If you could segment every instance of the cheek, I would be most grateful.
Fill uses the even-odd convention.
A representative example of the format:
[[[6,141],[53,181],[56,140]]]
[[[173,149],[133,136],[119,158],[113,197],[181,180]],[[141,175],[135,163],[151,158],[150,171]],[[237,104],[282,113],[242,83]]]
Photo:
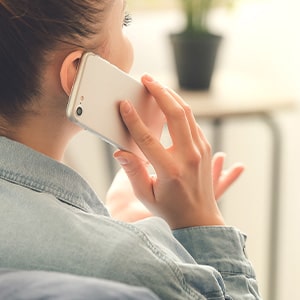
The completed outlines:
[[[126,58],[124,58],[124,62],[126,62],[126,65],[125,63],[123,69],[125,72],[129,72],[133,64],[134,58],[134,50],[132,45],[130,41],[126,38],[124,47],[126,47]]]
[[[131,43],[126,36],[122,36],[118,41],[114,40],[110,43],[105,56],[104,58],[106,59],[111,63],[115,65],[122,70],[128,73],[130,70],[132,66],[134,58],[134,53],[133,48]]]

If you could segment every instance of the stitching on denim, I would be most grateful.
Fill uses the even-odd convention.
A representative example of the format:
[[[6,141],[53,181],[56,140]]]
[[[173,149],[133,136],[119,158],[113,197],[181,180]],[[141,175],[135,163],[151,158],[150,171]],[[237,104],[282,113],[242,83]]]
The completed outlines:
[[[64,191],[58,186],[54,185],[50,183],[39,182],[35,182],[36,179],[30,178],[23,175],[8,171],[4,170],[0,170],[0,177],[4,179],[13,183],[21,185],[24,187],[29,188],[35,191],[40,192],[50,193],[62,201],[81,209],[85,211],[89,211],[89,207],[85,205],[81,205],[85,202],[80,203],[79,197],[75,194],[69,191]]]
[[[163,250],[162,250],[155,246],[144,232],[140,230],[136,227],[130,224],[126,223],[120,222],[117,220],[112,220],[115,222],[122,225],[123,226],[137,234],[137,236],[141,238],[147,245],[151,251],[167,264],[167,265],[174,274],[177,279],[180,283],[186,293],[192,297],[192,299],[202,300],[207,299],[207,298],[202,295],[197,291],[188,285],[181,271],[176,264],[173,264],[171,260],[164,254]],[[214,293],[218,293],[218,291],[213,291],[209,294],[213,295]],[[221,298],[217,297],[213,299],[222,299],[222,296]]]

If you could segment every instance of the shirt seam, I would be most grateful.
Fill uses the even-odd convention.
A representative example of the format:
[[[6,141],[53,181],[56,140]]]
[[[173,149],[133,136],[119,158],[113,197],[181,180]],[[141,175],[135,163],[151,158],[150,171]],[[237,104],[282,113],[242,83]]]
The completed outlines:
[[[63,193],[60,188],[50,183],[46,184],[45,182],[36,182],[36,179],[13,172],[4,170],[0,170],[0,178],[10,182],[24,187],[39,192],[49,193],[53,195],[58,199],[68,204],[78,208],[88,213],[89,208],[84,205],[78,204],[78,197],[73,193],[68,191]]]
[[[199,300],[204,299],[208,299],[205,297],[193,288],[187,284],[183,274],[175,263],[174,266],[171,262],[163,252],[163,251],[154,245],[146,234],[142,231],[141,231],[136,227],[130,224],[121,222],[117,220],[115,220],[111,219],[115,222],[122,225],[137,234],[137,236],[143,240],[151,251],[167,264],[167,265],[175,276],[175,277],[179,282],[184,291],[190,296],[194,299],[198,299]],[[219,291],[216,290],[214,291],[207,292],[207,295],[219,294]],[[215,299],[219,299],[218,295]]]

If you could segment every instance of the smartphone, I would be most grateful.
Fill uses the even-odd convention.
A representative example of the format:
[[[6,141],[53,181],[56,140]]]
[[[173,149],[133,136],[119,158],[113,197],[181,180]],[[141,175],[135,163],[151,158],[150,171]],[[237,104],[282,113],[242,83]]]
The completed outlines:
[[[146,126],[150,129],[154,136],[160,139],[165,119],[161,111],[156,102],[143,85],[143,84],[96,54],[89,52],[83,55],[80,61],[77,72],[69,98],[66,113],[68,118],[73,122],[85,129],[96,134],[102,139],[117,148],[132,152],[142,158],[146,158],[132,138],[128,130],[123,122],[119,112],[119,105],[121,100],[129,100],[133,105]]]

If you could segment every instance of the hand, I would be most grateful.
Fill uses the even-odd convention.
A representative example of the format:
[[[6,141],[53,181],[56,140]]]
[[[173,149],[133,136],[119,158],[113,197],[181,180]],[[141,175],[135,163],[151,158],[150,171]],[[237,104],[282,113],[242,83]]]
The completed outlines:
[[[141,120],[132,105],[127,100],[120,103],[120,112],[124,122],[133,138],[154,168],[157,176],[150,176],[145,165],[137,156],[127,152],[121,151],[115,152],[115,157],[124,169],[132,185],[135,194],[153,214],[160,216],[168,222],[171,228],[177,228],[207,225],[223,225],[224,221],[215,200],[213,182],[211,159],[211,148],[204,135],[198,126],[189,107],[177,94],[161,85],[148,76],[143,76],[142,82],[155,99],[165,115],[171,139],[173,143],[171,147],[166,150],[151,133]]]
[[[138,199],[135,195],[132,187],[127,175],[122,168],[116,175],[107,193],[105,202],[108,209],[112,217],[118,220],[128,222],[132,222],[136,221],[152,216],[152,214]]]
[[[212,162],[213,176],[214,194],[216,199],[219,200],[220,198],[225,192],[240,176],[244,170],[244,166],[242,164],[238,164],[232,165],[229,169],[225,170],[223,170],[225,155],[224,153],[219,152],[214,155]]]
[[[152,214],[140,201],[135,195],[127,175],[122,168],[116,175],[107,193],[105,202],[112,216],[116,219],[127,222],[133,222],[152,216]],[[240,176],[244,169],[243,165],[237,163],[227,170],[223,170],[223,166],[225,157],[225,154],[219,152],[214,155],[212,162],[214,193],[217,201],[225,192]]]

